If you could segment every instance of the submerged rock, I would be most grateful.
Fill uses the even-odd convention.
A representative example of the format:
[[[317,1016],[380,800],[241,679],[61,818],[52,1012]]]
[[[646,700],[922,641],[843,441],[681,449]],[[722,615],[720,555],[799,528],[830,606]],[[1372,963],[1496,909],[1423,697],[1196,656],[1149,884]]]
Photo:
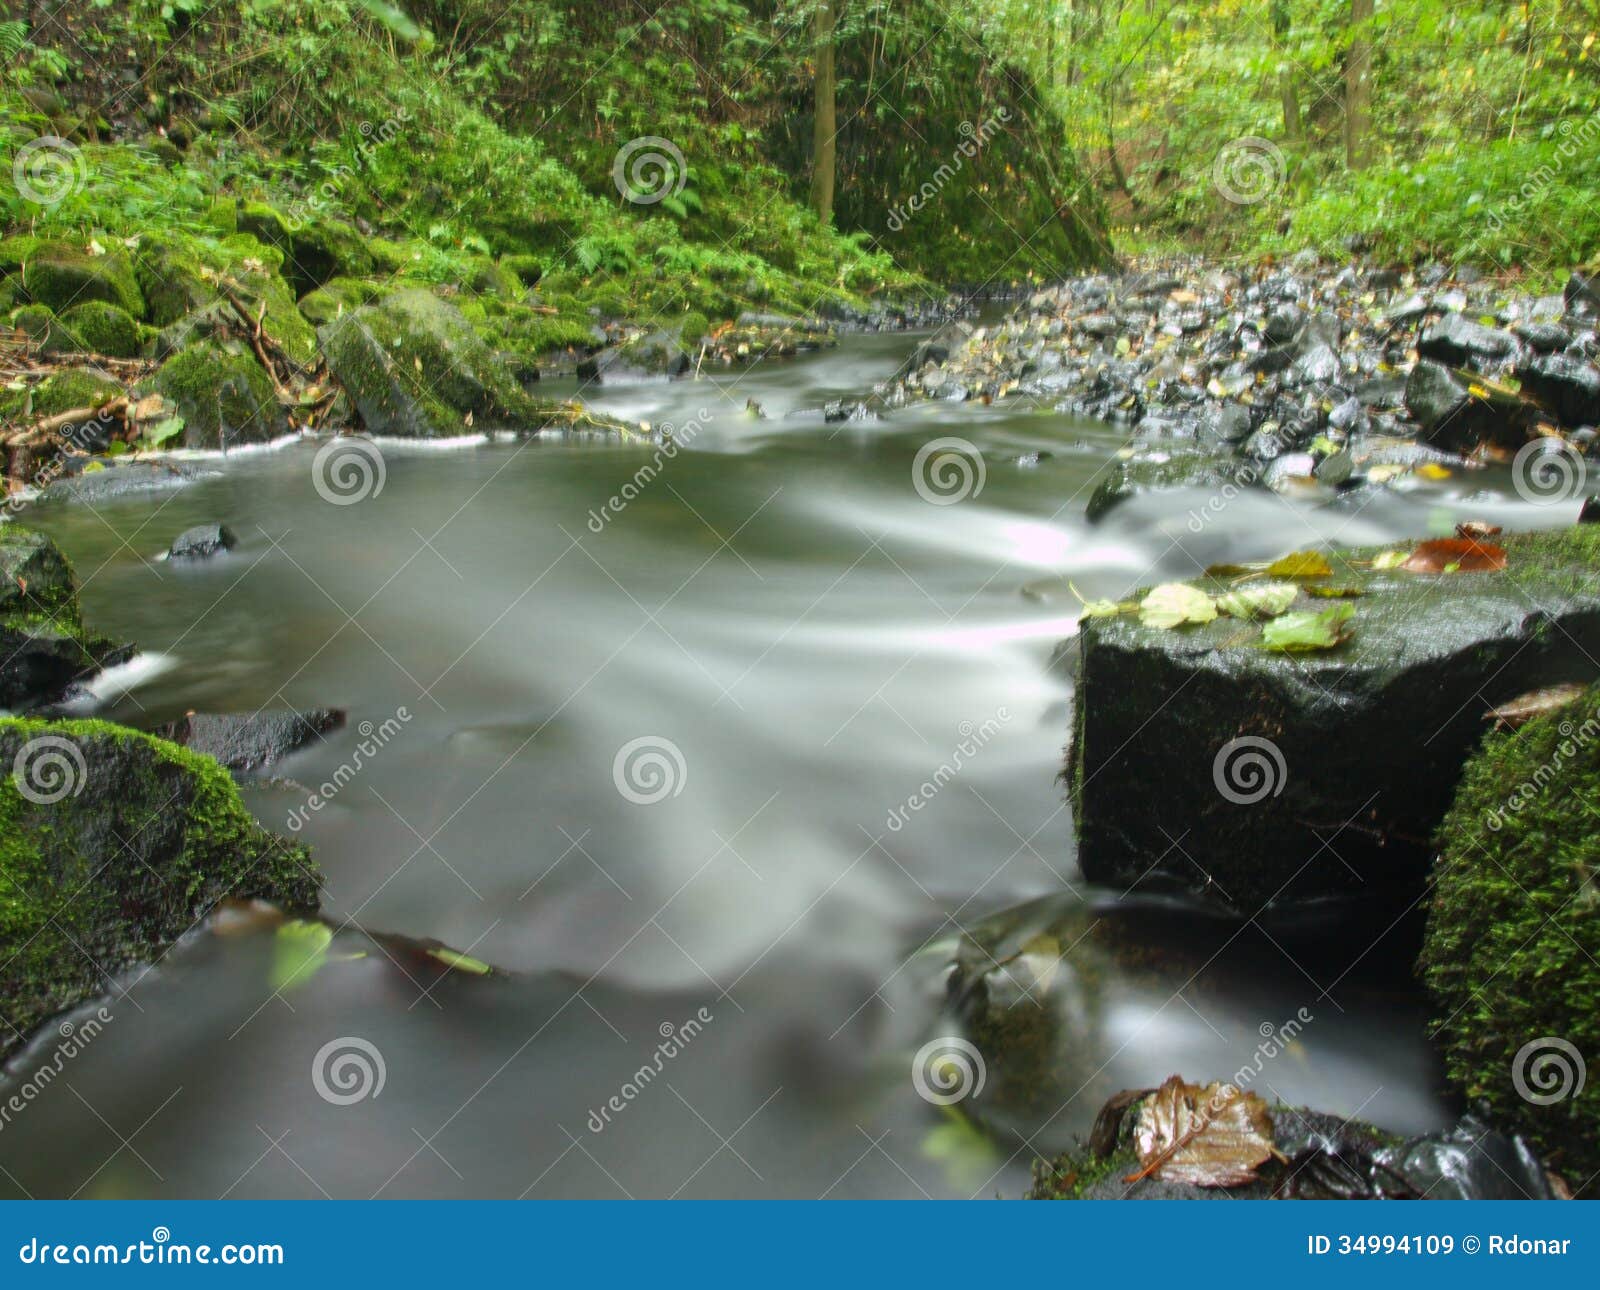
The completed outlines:
[[[1179,891],[1210,905],[1251,915],[1264,907],[1418,886],[1429,868],[1432,838],[1489,707],[1539,685],[1592,678],[1600,651],[1600,592],[1592,575],[1600,556],[1600,531],[1584,525],[1566,531],[1504,538],[1508,566],[1500,571],[1433,574],[1375,570],[1354,555],[1334,556],[1327,584],[1361,593],[1355,600],[1311,602],[1312,609],[1338,603],[1353,609],[1351,638],[1334,648],[1295,654],[1263,649],[1260,630],[1233,617],[1160,631],[1128,615],[1086,619],[1081,630],[1074,722],[1067,771],[1082,871],[1093,882]]]
[[[342,710],[314,709],[303,712],[260,712],[248,714],[214,714],[192,713],[155,731],[158,736],[212,758],[228,769],[239,772],[255,772],[290,754],[320,740],[329,732],[343,727],[347,715]]]
[[[81,620],[76,581],[71,566],[57,545],[44,534],[12,524],[0,525],[0,709],[27,710],[60,699],[71,686],[113,663],[125,660],[132,648],[86,631]]]
[[[1122,502],[1147,493],[1188,488],[1235,489],[1253,486],[1258,475],[1252,467],[1229,454],[1195,449],[1178,450],[1157,452],[1115,461],[1086,504],[1086,519],[1096,524]]]
[[[102,991],[110,977],[140,962],[154,959],[225,897],[259,897],[307,911],[317,906],[319,877],[305,848],[266,832],[247,813],[229,776],[214,761],[164,741],[101,722],[45,722],[0,718],[0,763],[10,771],[0,782],[0,868],[7,894],[0,907],[0,1053],[11,1053],[45,1019]]]
[[[229,550],[237,545],[237,536],[226,526],[216,522],[192,527],[184,531],[172,542],[167,554],[170,560],[193,560],[206,559]]]

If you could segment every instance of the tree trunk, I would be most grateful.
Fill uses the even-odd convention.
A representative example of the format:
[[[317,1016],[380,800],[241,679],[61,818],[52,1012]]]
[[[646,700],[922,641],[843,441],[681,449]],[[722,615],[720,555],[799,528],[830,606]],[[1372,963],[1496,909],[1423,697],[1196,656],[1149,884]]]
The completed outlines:
[[[1286,54],[1279,75],[1279,84],[1284,123],[1285,138],[1290,142],[1298,142],[1301,138],[1301,114],[1295,81],[1294,70]],[[1281,49],[1289,34],[1291,23],[1288,0],[1273,0],[1271,11],[1274,46]]]
[[[1370,110],[1371,49],[1369,28],[1373,13],[1373,0],[1350,0],[1351,40],[1346,61],[1346,97],[1345,136],[1347,169],[1361,170],[1368,162]]]
[[[834,55],[835,5],[839,0],[820,0],[814,14],[813,27],[815,64],[814,92],[815,96],[811,203],[823,224],[831,223],[833,210],[836,160],[836,88]]]

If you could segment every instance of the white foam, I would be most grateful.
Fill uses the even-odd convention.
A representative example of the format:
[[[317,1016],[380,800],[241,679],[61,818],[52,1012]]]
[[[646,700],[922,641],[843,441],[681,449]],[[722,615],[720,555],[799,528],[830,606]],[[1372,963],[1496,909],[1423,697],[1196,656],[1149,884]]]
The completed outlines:
[[[77,687],[72,696],[62,706],[66,711],[77,713],[91,711],[127,693],[175,667],[179,661],[175,656],[157,652],[137,654],[126,662],[108,667]]]

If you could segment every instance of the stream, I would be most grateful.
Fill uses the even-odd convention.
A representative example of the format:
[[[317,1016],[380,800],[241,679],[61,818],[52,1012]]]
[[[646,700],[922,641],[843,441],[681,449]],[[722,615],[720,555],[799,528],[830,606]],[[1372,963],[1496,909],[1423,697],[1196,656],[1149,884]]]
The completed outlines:
[[[245,457],[182,491],[30,512],[76,562],[89,623],[146,651],[136,685],[105,695],[98,714],[144,727],[195,710],[342,707],[349,723],[244,793],[262,823],[308,841],[326,874],[325,913],[336,922],[441,941],[506,973],[420,982],[405,963],[340,938],[312,979],[274,990],[275,936],[193,934],[159,964],[118,983],[103,1024],[57,1072],[55,1027],[15,1064],[11,1084],[36,1081],[26,1113],[0,1127],[0,1195],[121,1197],[1018,1196],[1033,1159],[1085,1134],[1105,1096],[1173,1074],[1217,1080],[1252,1062],[1267,1031],[1304,1011],[1314,1018],[1265,1069],[1258,1091],[1408,1133],[1452,1122],[1397,928],[1392,953],[1290,952],[1295,929],[1191,927],[1160,908],[1113,911],[1078,878],[1060,771],[1073,695],[1058,649],[1086,599],[1329,540],[1352,544],[1412,537],[1468,517],[1534,523],[1494,481],[1446,479],[1322,508],[1263,494],[1133,501],[1092,529],[1082,507],[1125,434],[1029,405],[924,404],[881,420],[827,424],[814,409],[890,376],[916,338],[848,335],[837,350],[738,374],[605,389],[596,407],[681,428],[677,455],[597,440],[383,445],[382,487],[347,505],[321,495],[315,440]],[[991,924],[1091,928],[1163,952],[1076,975],[1071,939],[1050,997],[1085,1017],[1057,1038],[1072,1059],[1042,1099],[1012,1098],[1000,1073],[973,1100],[989,1139],[919,1093],[914,1057],[955,1024],[942,1008],[959,938]],[[918,489],[920,448],[947,436],[976,445],[966,497],[929,502]],[[156,559],[180,530],[214,519],[241,536],[230,556],[183,569]],[[368,1086],[342,1093],[349,1050]],[[334,794],[307,812],[308,790],[338,777]]]

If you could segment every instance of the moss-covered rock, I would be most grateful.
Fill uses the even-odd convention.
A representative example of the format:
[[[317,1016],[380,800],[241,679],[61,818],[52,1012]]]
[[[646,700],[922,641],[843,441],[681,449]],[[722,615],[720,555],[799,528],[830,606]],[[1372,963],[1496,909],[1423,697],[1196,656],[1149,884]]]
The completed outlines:
[[[183,446],[210,449],[271,440],[289,432],[288,418],[277,398],[272,382],[255,357],[240,345],[203,341],[179,352],[165,362],[154,377],[154,389],[173,402],[184,421]]]
[[[1090,881],[1177,891],[1227,909],[1253,914],[1267,904],[1419,888],[1433,857],[1429,841],[1448,807],[1462,766],[1479,740],[1485,709],[1538,685],[1592,679],[1600,652],[1600,526],[1585,525],[1557,532],[1504,537],[1507,567],[1497,571],[1429,574],[1371,567],[1375,551],[1330,554],[1332,574],[1308,583],[1357,593],[1351,600],[1313,599],[1304,591],[1295,610],[1351,609],[1349,639],[1332,649],[1286,654],[1264,648],[1261,627],[1232,617],[1164,630],[1126,614],[1086,619],[1082,625],[1068,776],[1082,872]],[[1215,594],[1231,589],[1227,579],[1200,579],[1196,584]]]
[[[1591,1179],[1589,1195],[1600,1193],[1600,916],[1600,684],[1571,706],[1507,732],[1490,734],[1466,766],[1454,803],[1442,824],[1420,969],[1440,1011],[1436,1034],[1451,1080],[1467,1098],[1487,1103],[1496,1122],[1523,1132],[1576,1187]]]
[[[535,414],[535,408],[505,364],[488,347],[457,308],[424,289],[410,287],[328,323],[319,333],[330,369],[349,392],[369,432],[378,434],[425,438],[459,434],[470,427],[526,424]]]
[[[263,244],[276,248],[281,252],[286,252],[290,244],[289,222],[273,205],[262,201],[246,201],[237,206],[235,216],[235,228],[237,232],[251,235]]]
[[[339,316],[372,302],[381,293],[377,284],[361,279],[340,276],[333,278],[317,289],[303,296],[299,302],[300,313],[314,326],[321,327]]]
[[[538,284],[543,276],[545,265],[543,257],[520,253],[508,253],[500,257],[500,265],[518,279],[524,287],[531,288]]]
[[[319,877],[306,849],[267,832],[249,816],[228,773],[212,760],[171,743],[101,722],[0,719],[0,764],[12,770],[0,783],[0,986],[0,1056],[17,1048],[25,1035],[55,1013],[100,993],[110,975],[157,957],[223,898],[265,898],[302,911],[317,906]]]
[[[21,269],[23,287],[34,302],[47,305],[59,314],[75,305],[90,301],[102,301],[119,306],[135,318],[143,317],[144,303],[132,264],[117,251],[94,255],[77,247],[57,242],[36,244]]]
[[[83,352],[125,358],[137,356],[142,348],[139,325],[131,315],[118,306],[102,301],[90,301],[70,308],[61,314],[45,345],[46,349],[53,352]]]
[[[85,631],[79,608],[77,586],[71,565],[55,543],[44,534],[13,524],[0,525],[0,709],[23,710],[56,700],[74,683],[128,654],[127,648]]]
[[[0,390],[0,421],[18,424],[56,415],[73,409],[98,406],[124,393],[122,384],[102,373],[84,368],[66,368],[53,373],[38,383],[21,390]]]
[[[54,332],[56,320],[55,312],[44,304],[27,304],[14,309],[9,316],[10,324],[36,341],[42,343],[48,340]]]
[[[307,366],[316,358],[316,333],[297,308],[294,293],[275,269],[282,255],[251,236],[237,235],[219,242],[182,235],[152,235],[142,240],[137,264],[139,279],[149,301],[151,322],[165,329],[190,315],[216,308],[231,310],[230,298],[237,300],[253,320],[261,318],[263,332],[296,364]]]

